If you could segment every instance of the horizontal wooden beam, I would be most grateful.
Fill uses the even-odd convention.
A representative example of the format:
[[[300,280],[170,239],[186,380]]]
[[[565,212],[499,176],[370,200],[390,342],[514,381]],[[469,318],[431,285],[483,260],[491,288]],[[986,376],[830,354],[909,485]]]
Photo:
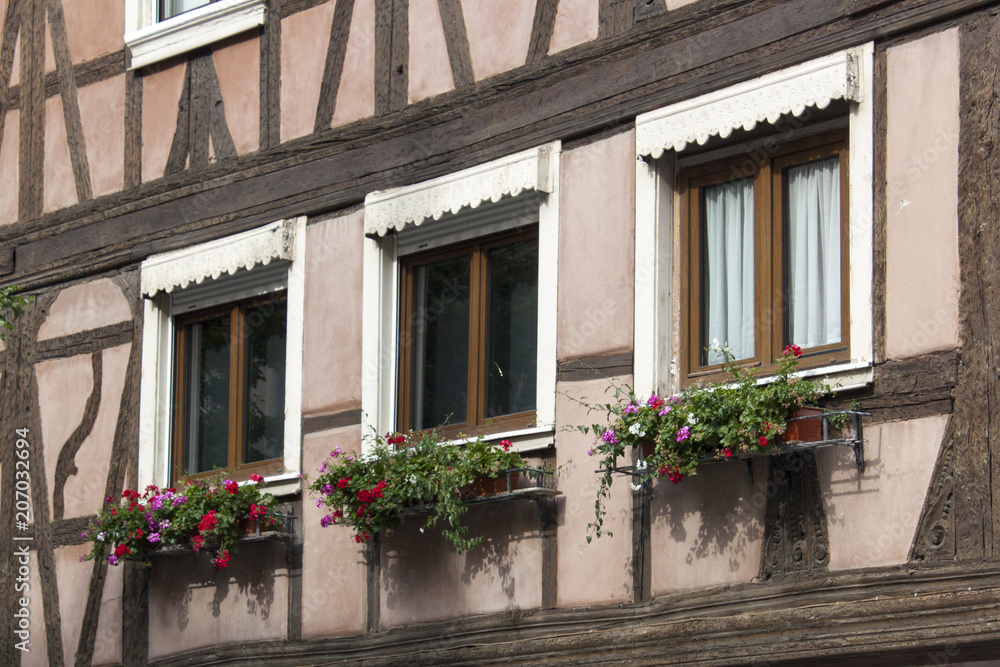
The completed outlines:
[[[569,609],[528,610],[401,628],[366,636],[294,642],[262,642],[210,647],[150,663],[162,667],[189,667],[211,658],[213,665],[254,664],[280,666],[333,662],[372,665],[445,665],[530,664],[534,667],[605,662],[610,658],[622,664],[881,664],[942,664],[933,657],[939,653],[952,663],[976,660],[1000,649],[1000,620],[996,619],[995,602],[1000,592],[1000,564],[967,562],[961,565],[831,573],[789,583],[742,584],[723,590],[683,592],[640,604]]]
[[[367,192],[420,181],[557,138],[572,138],[616,124],[649,110],[867,40],[887,38],[956,17],[993,3],[988,0],[912,0],[855,2],[820,0],[742,3],[718,0],[700,3],[642,21],[639,28],[615,38],[589,43],[472,86],[438,96],[378,118],[370,118],[284,144],[278,148],[153,182],[139,188],[0,229],[0,247],[15,245],[15,279],[31,288],[135,263],[149,255],[243,230],[277,218],[335,210],[361,202]]]

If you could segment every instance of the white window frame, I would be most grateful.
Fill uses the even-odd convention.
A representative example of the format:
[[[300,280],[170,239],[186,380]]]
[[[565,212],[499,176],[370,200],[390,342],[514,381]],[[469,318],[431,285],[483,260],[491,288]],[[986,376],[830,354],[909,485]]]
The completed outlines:
[[[784,114],[800,115],[807,107],[825,108],[832,100],[845,99],[851,104],[848,121],[850,209],[849,238],[850,362],[801,371],[800,376],[834,376],[841,390],[869,384],[873,377],[873,324],[871,287],[873,274],[872,201],[873,147],[873,43],[867,43],[639,116],[636,123],[635,339],[635,365],[634,388],[639,395],[660,392],[674,393],[680,390],[680,346],[679,251],[675,225],[679,199],[675,189],[678,153],[691,143],[705,144],[710,137],[728,137],[735,128],[752,129],[760,122],[774,122]]]
[[[183,13],[162,21],[157,21],[157,0],[125,0],[125,43],[131,54],[130,70],[138,69],[222,40],[261,25],[265,22],[266,0],[221,0]]]
[[[518,452],[548,447],[554,444],[556,365],[556,297],[558,262],[559,141],[415,185],[367,195],[365,202],[365,221],[362,365],[362,417],[365,428],[384,433],[396,430],[400,259],[414,249],[405,238],[420,233],[422,247],[441,247],[498,232],[518,224],[501,217],[490,219],[471,210],[486,202],[500,202],[504,196],[517,197],[525,192],[537,192],[539,267],[538,290],[538,334],[536,390],[536,424],[534,428],[490,434],[486,440],[510,439]],[[411,228],[423,225],[419,232]],[[403,234],[389,234],[394,230]]]
[[[175,317],[183,313],[176,305],[191,301],[191,294],[196,290],[199,308],[233,302],[279,290],[287,290],[284,448],[282,473],[264,478],[272,494],[298,490],[301,467],[301,416],[303,333],[304,322],[305,216],[290,220],[280,220],[259,228],[185,249],[151,257],[140,264],[140,280],[144,303],[142,350],[142,370],[140,386],[139,487],[169,485],[171,471]],[[254,280],[253,273],[267,276],[268,280]]]

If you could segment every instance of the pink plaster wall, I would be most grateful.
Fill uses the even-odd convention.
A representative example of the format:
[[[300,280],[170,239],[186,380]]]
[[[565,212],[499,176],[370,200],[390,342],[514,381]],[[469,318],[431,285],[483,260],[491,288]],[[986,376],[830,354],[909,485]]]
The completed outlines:
[[[910,357],[937,350],[950,349],[958,345],[959,260],[958,245],[959,32],[956,27],[888,50],[887,57],[887,258],[886,281],[886,351],[890,358]]]
[[[76,186],[71,163],[64,118],[61,96],[49,97],[45,102],[44,158],[45,162],[43,193],[43,211],[48,212],[71,205],[77,202]]]
[[[39,394],[39,408],[43,443],[45,447],[45,470],[47,487],[51,493],[54,483],[54,476],[60,449],[82,420],[87,399],[93,388],[93,375],[90,355],[84,354],[72,357],[48,360],[36,364],[36,372]],[[51,498],[48,505],[51,519],[52,506]]]
[[[816,454],[820,485],[828,521],[830,548],[830,571],[905,563],[913,539],[948,420],[947,414],[911,420],[865,426],[865,449],[866,471],[858,474],[851,449],[834,447],[818,450]]]
[[[168,61],[167,65],[158,65],[145,69],[143,78],[142,121],[142,181],[147,182],[163,177],[176,126],[179,102],[183,87],[186,66],[184,62]]]
[[[101,402],[93,428],[89,436],[82,443],[74,460],[79,472],[68,478],[63,493],[65,507],[64,518],[84,516],[98,512],[102,507],[109,465],[125,381],[128,359],[131,346],[127,344],[102,351],[102,373]],[[48,448],[49,458],[57,453]],[[58,447],[63,443],[46,443]],[[61,390],[66,391],[68,387],[63,385]]]
[[[691,4],[692,4],[698,0],[666,0],[667,10],[673,10]]]
[[[411,0],[409,7],[409,81],[408,101],[411,103],[453,89],[454,83],[437,0]]]
[[[696,475],[686,477],[677,485],[664,478],[655,483],[651,508],[651,588],[654,596],[687,590],[708,588],[750,581],[759,575],[764,514],[766,503],[767,464],[763,458],[754,462],[754,485],[747,484],[746,469],[742,460],[700,466]]]
[[[335,126],[373,115],[374,111],[374,41],[375,19],[374,3],[370,0],[364,0],[355,3],[342,74],[332,125]],[[321,65],[324,59],[320,57]]]
[[[477,81],[525,64],[534,16],[535,0],[506,0],[501,3],[490,0],[462,0],[462,6],[470,47],[473,70]]]
[[[125,3],[120,0],[62,0],[67,27],[71,57],[74,63],[89,60],[98,56],[119,50],[124,47],[124,11]]]
[[[470,528],[470,535],[483,535],[485,539],[477,549],[462,555],[434,529],[419,532],[424,519],[419,517],[407,520],[390,535],[383,537],[380,594],[382,627],[388,628],[473,615],[537,608],[541,606],[541,546],[537,506],[530,500],[514,503],[482,505],[470,507],[462,522]]]
[[[363,210],[346,216],[327,220],[307,226],[304,334],[304,358],[310,361],[303,367],[303,414],[333,412],[355,408],[360,405],[361,379],[361,346],[363,227]]]
[[[59,606],[64,660],[66,665],[74,664],[80,637],[81,629],[89,592],[91,576],[96,563],[92,561],[80,563],[78,559],[90,551],[89,544],[56,548],[55,553],[56,576],[59,594]],[[122,607],[123,567],[108,567],[101,602],[92,665],[120,664],[122,657],[121,617]]]
[[[354,541],[352,531],[342,526],[320,527],[320,519],[328,512],[316,507],[311,496],[303,505],[302,608],[302,639],[336,636],[349,636],[363,634],[366,629],[367,574],[363,547]],[[338,445],[348,454],[359,454],[361,443],[360,427],[352,426],[324,432],[306,435],[303,442],[303,469],[307,475],[316,475],[320,465]]]
[[[213,50],[213,57],[224,103],[226,120],[237,151],[239,155],[256,151],[259,145],[259,115],[260,39],[256,36],[229,41],[224,47]]]
[[[598,32],[599,5],[591,0],[561,0],[558,5],[549,51],[550,54],[555,53],[597,38]]]
[[[72,286],[62,290],[49,310],[49,314],[39,330],[38,340],[45,340],[131,320],[131,313],[127,301],[121,291],[111,279],[105,278]]]
[[[6,224],[17,220],[18,212],[18,196],[19,184],[18,180],[19,140],[19,111],[15,110],[7,113],[5,121],[3,134],[0,138],[0,179],[0,224]]]
[[[205,552],[161,557],[153,560],[149,589],[149,657],[154,659],[206,646],[244,641],[251,642],[285,639],[287,633],[288,587],[285,548],[282,542],[267,542],[242,544],[238,553],[233,554],[229,567],[223,570],[216,570],[210,561],[211,555]]]
[[[281,76],[281,140],[286,141],[313,132],[319,96],[335,7],[335,0],[329,0],[323,4],[292,15],[282,21]]]
[[[568,429],[557,433],[556,448],[558,469],[557,488],[563,493],[558,502],[558,605],[564,607],[624,602],[632,599],[632,498],[627,479],[617,479],[611,489],[611,497],[605,501],[606,515],[603,528],[613,533],[613,537],[595,538],[587,544],[587,525],[595,520],[594,502],[598,488],[598,476],[594,473],[595,463],[586,452],[595,445],[596,437]],[[569,426],[593,424],[596,416],[578,403],[581,399],[592,404],[610,400],[606,392],[611,382],[603,380],[562,382],[557,385],[556,406],[556,424]],[[632,381],[631,375],[615,379],[624,385]]]
[[[578,148],[562,153],[560,203],[557,357],[561,359],[631,350],[633,342],[634,264],[634,134],[630,131]]]
[[[124,120],[125,76],[121,75],[78,89],[78,97],[82,123],[85,137],[92,189],[95,197],[121,190],[123,186],[124,174]]]

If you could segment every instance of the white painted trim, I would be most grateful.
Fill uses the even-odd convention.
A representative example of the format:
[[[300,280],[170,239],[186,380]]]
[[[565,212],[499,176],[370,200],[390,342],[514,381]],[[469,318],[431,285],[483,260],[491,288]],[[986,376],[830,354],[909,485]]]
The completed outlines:
[[[679,297],[674,293],[676,281],[674,205],[676,198],[673,184],[677,153],[668,150],[670,142],[659,143],[659,151],[653,150],[650,137],[665,130],[654,125],[676,114],[711,115],[721,100],[740,100],[749,105],[755,100],[773,109],[773,98],[780,98],[784,106],[812,105],[816,87],[808,86],[801,77],[819,72],[829,78],[845,77],[847,96],[852,101],[848,122],[850,161],[849,293],[850,303],[850,363],[807,370],[802,376],[850,372],[844,379],[856,384],[870,381],[873,358],[873,319],[871,287],[873,276],[872,196],[874,127],[873,120],[873,45],[869,43],[845,51],[640,116],[637,120],[636,215],[635,249],[636,265],[636,310],[634,318],[635,371],[634,390],[642,396],[655,391],[673,393],[680,389],[676,372],[679,362],[675,331],[679,310]],[[794,97],[790,82],[801,82],[800,99]],[[760,109],[750,107],[743,112],[753,117],[760,115]],[[645,279],[652,265],[652,287]],[[651,155],[664,156],[654,161],[646,158]],[[777,90],[772,96],[769,81]],[[743,94],[753,90],[753,97]]]
[[[143,0],[128,0],[126,7],[126,25],[130,28],[123,38],[132,55],[130,70],[138,69],[222,40],[261,25],[265,22],[266,0],[222,0],[181,14],[161,22],[154,22],[155,10],[150,3]]]
[[[505,195],[516,196],[526,189],[550,194],[553,190],[556,168],[553,150],[554,144],[549,144],[444,176],[408,186],[370,193],[365,197],[365,233],[382,236],[391,230],[401,231],[409,224],[421,225],[427,219],[439,220],[447,211],[456,214],[464,207],[475,208],[487,201],[497,202]]]
[[[860,88],[856,85],[858,65],[853,50],[836,53],[641,115],[636,120],[637,155],[659,158],[667,150],[680,151],[690,143],[705,144],[711,136],[728,137],[734,129],[752,130],[762,120],[773,124],[782,115],[789,113],[799,116],[806,107],[824,108],[837,98],[861,102]]]
[[[406,211],[419,210],[430,184],[435,186],[447,180],[449,188],[461,188],[464,182],[459,176],[467,174],[470,189],[479,189],[479,177],[483,174],[505,169],[508,164],[534,160],[535,176],[548,193],[540,195],[538,212],[539,248],[538,342],[536,380],[536,418],[540,427],[551,429],[555,421],[557,297],[559,222],[559,158],[561,143],[554,143],[449,176],[393,191],[394,205],[382,211],[398,214],[401,218],[385,217],[385,230],[402,228],[411,221]],[[399,254],[395,234],[379,239],[366,237],[364,249],[362,348],[362,408],[364,429],[384,433],[396,430],[396,422]],[[379,207],[386,199],[369,195],[366,199],[366,230],[370,224],[368,205]],[[415,198],[414,202],[404,201],[407,191]],[[538,167],[544,158],[544,169]]]
[[[162,291],[168,293],[177,288],[185,288],[192,283],[199,284],[208,278],[217,279],[224,274],[234,274],[241,269],[251,269],[257,265],[267,265],[273,260],[290,260],[294,256],[295,232],[296,223],[282,220],[239,234],[149,258],[142,263],[141,290],[143,296],[150,296]]]
[[[555,426],[540,426],[537,427],[497,433],[486,435],[479,438],[468,438],[452,440],[442,443],[446,445],[460,445],[474,442],[480,439],[487,442],[494,442],[502,440],[511,440],[511,450],[519,453],[537,451],[554,447]]]
[[[238,245],[247,239],[273,237],[276,230],[281,231],[280,238],[287,240],[286,254],[289,261],[287,275],[286,355],[284,449],[284,474],[296,477],[301,470],[301,416],[305,283],[305,216],[293,220],[279,221],[251,231],[192,247],[183,251],[152,257],[142,263],[140,270],[140,281],[144,286],[156,284],[158,271],[180,276],[191,258],[203,257],[215,257],[228,240]],[[142,370],[140,384],[139,481],[141,487],[151,484],[162,486],[169,483],[171,463],[171,406],[172,398],[174,318],[171,293],[161,290],[154,290],[148,294],[145,290],[142,348]],[[154,273],[154,277],[147,280],[146,271]],[[220,283],[225,287],[226,277],[221,276]],[[170,257],[178,264],[170,268]],[[261,266],[266,263],[262,261],[250,266]]]

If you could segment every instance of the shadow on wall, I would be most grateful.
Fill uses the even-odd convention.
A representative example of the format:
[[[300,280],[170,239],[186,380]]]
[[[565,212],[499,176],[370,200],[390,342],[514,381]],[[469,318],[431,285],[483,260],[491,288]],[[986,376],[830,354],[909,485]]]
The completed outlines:
[[[462,522],[470,528],[470,535],[484,535],[483,542],[474,550],[460,556],[442,536],[439,527],[421,530],[423,517],[405,520],[391,535],[382,537],[381,591],[385,620],[434,620],[468,614],[507,611],[540,606],[541,555],[539,513],[534,501],[519,500],[502,503],[470,507]]]
[[[763,517],[768,495],[767,461],[756,457],[753,461],[754,483],[749,484],[745,463],[737,460],[701,465],[696,475],[686,477],[676,485],[665,478],[654,483],[651,505],[652,543],[655,562],[660,560],[659,567],[671,567],[681,558],[686,566],[708,566],[714,569],[727,569],[730,574],[721,576],[727,580],[734,574],[749,569],[756,570],[759,564]]]
[[[276,543],[242,545],[238,552],[233,552],[229,567],[218,571],[211,563],[212,553],[208,551],[157,557],[152,562],[150,598],[160,597],[160,606],[168,611],[167,617],[175,618],[177,630],[183,633],[192,622],[197,623],[204,610],[208,610],[213,618],[218,619],[228,613],[248,615],[266,621],[270,616],[275,597],[275,585],[276,571],[279,567],[284,576],[284,546]]]

